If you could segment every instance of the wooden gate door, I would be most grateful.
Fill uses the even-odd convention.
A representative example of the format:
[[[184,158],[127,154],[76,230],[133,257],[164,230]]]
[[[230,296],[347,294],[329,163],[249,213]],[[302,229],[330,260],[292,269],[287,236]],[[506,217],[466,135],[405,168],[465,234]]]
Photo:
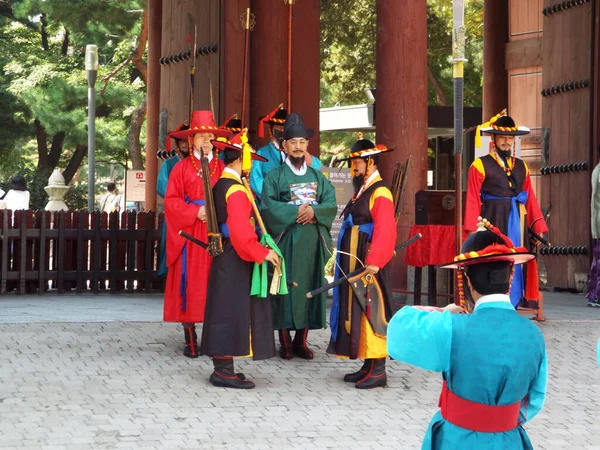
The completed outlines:
[[[561,2],[554,0],[544,0],[543,16],[542,126],[543,130],[542,159],[544,166],[541,171],[543,186],[541,203],[543,207],[552,206],[549,222],[549,239],[553,246],[542,258],[547,267],[548,285],[556,288],[583,289],[589,268],[591,251],[590,242],[590,206],[591,186],[590,179],[593,159],[591,126],[592,106],[591,86],[593,77],[592,69],[594,0],[576,0]]]

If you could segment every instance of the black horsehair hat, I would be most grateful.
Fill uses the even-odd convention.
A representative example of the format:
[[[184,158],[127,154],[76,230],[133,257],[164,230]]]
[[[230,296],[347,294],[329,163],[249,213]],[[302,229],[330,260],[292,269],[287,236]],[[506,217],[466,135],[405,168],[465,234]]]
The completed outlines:
[[[338,162],[348,161],[354,159],[365,159],[369,157],[381,154],[382,153],[391,152],[394,150],[389,148],[382,144],[375,144],[371,141],[367,139],[363,139],[363,134],[358,132],[358,138],[351,148],[350,153],[346,158],[339,159]]]
[[[283,102],[274,109],[266,115],[259,118],[258,131],[258,135],[260,138],[264,137],[264,128],[268,125],[272,126],[277,125],[284,126],[287,115],[287,110],[283,108]]]
[[[284,140],[287,140],[295,138],[299,138],[310,139],[314,133],[314,129],[307,129],[304,123],[304,121],[301,115],[297,113],[290,113],[287,117],[285,121],[284,132]]]

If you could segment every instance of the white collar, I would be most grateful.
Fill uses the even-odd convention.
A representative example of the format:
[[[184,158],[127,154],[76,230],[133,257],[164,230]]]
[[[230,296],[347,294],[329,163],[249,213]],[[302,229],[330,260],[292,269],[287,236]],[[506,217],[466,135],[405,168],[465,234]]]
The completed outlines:
[[[239,174],[234,170],[228,167],[227,166],[224,170],[224,174],[226,172],[233,175],[236,179],[237,180],[241,183],[241,178]]]
[[[303,162],[302,166],[298,169],[293,165],[289,159],[290,158],[286,158],[285,161],[288,166],[289,166],[293,173],[299,176],[301,176],[305,175],[307,171],[307,167],[306,162]]]
[[[510,303],[510,297],[506,294],[489,294],[491,295],[486,295],[481,297],[476,303],[474,310],[476,310],[480,305],[488,303],[497,302],[503,302]]]
[[[356,197],[359,198],[362,193],[372,182],[379,174],[378,170],[377,170],[371,174],[367,179],[365,183],[361,187]]]
[[[195,148],[193,152],[195,157],[199,160],[201,159],[201,155]],[[213,156],[213,152],[211,151],[207,157],[209,162],[209,164],[212,160]]]

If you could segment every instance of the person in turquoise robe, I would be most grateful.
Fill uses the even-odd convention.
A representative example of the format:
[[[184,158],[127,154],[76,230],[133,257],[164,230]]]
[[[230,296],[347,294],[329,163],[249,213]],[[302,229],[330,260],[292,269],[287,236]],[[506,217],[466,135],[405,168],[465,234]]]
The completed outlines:
[[[161,165],[157,179],[157,194],[164,199],[166,194],[168,182],[172,170],[175,165],[189,154],[188,145],[187,140],[175,139],[175,144],[176,148],[175,155],[164,161]],[[162,277],[167,275],[166,254],[166,237],[167,233],[166,220],[164,220],[161,231],[161,238],[159,250],[159,263],[157,275]],[[189,128],[186,122],[175,129],[172,133],[184,130]],[[172,139],[171,132],[167,136],[167,154],[170,149],[170,139]]]
[[[533,448],[523,425],[537,415],[543,407],[547,381],[547,358],[543,336],[535,323],[519,315],[512,306],[508,294],[514,265],[533,259],[534,255],[521,248],[515,249],[510,241],[497,230],[483,229],[472,234],[464,243],[461,254],[455,258],[455,262],[441,267],[459,268],[459,287],[463,286],[468,301],[467,314],[460,314],[464,309],[453,304],[443,309],[406,306],[394,315],[389,324],[387,338],[389,355],[396,360],[428,370],[442,373],[443,381],[440,409],[431,420],[421,449],[450,450],[513,450]]]
[[[261,198],[264,180],[265,176],[272,170],[280,166],[286,160],[286,154],[282,146],[285,119],[288,114],[281,104],[280,106],[267,115],[260,118],[259,127],[259,137],[264,137],[264,129],[268,124],[269,130],[270,143],[258,149],[258,155],[269,161],[259,164],[256,160],[252,164],[252,168],[249,179],[251,188],[259,200]],[[306,152],[305,159],[308,166],[316,170],[320,170],[322,163],[318,158]]]
[[[278,330],[281,345],[280,356],[285,359],[290,359],[295,355],[305,359],[313,359],[313,353],[307,346],[308,329],[326,328],[326,292],[308,300],[305,294],[325,284],[324,267],[330,257],[332,246],[330,230],[337,211],[335,191],[331,183],[320,171],[308,166],[305,160],[310,135],[299,115],[291,113],[286,120],[283,145],[287,155],[285,163],[270,171],[265,178],[261,197],[262,214],[267,230],[276,241],[284,257],[287,277],[297,283],[298,287],[290,290],[286,296],[272,296],[273,326]],[[297,330],[292,342],[291,330]]]

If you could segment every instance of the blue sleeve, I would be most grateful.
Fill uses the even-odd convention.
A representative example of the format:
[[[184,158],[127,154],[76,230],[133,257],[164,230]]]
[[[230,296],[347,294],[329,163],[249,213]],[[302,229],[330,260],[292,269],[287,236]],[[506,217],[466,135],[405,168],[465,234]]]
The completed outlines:
[[[429,312],[408,306],[398,311],[392,318],[388,326],[387,335],[387,342],[388,354],[396,360],[428,370],[442,372],[449,370],[450,362],[452,334],[452,318],[450,312]]]
[[[322,166],[322,164],[318,157],[313,156],[312,159],[310,167],[311,167],[316,170],[320,170]]]
[[[256,194],[257,198],[261,199],[262,190],[264,179],[264,175],[262,167],[263,162],[257,161],[253,161],[249,179],[252,191]]]
[[[167,185],[170,172],[171,165],[167,161],[162,162],[159,172],[157,180],[157,192],[163,199],[166,194]]]
[[[541,410],[544,404],[546,394],[548,370],[547,354],[544,351],[544,357],[541,364],[536,378],[528,394],[528,401],[522,403],[521,407],[520,416],[522,419],[522,423],[528,422],[536,416]]]

